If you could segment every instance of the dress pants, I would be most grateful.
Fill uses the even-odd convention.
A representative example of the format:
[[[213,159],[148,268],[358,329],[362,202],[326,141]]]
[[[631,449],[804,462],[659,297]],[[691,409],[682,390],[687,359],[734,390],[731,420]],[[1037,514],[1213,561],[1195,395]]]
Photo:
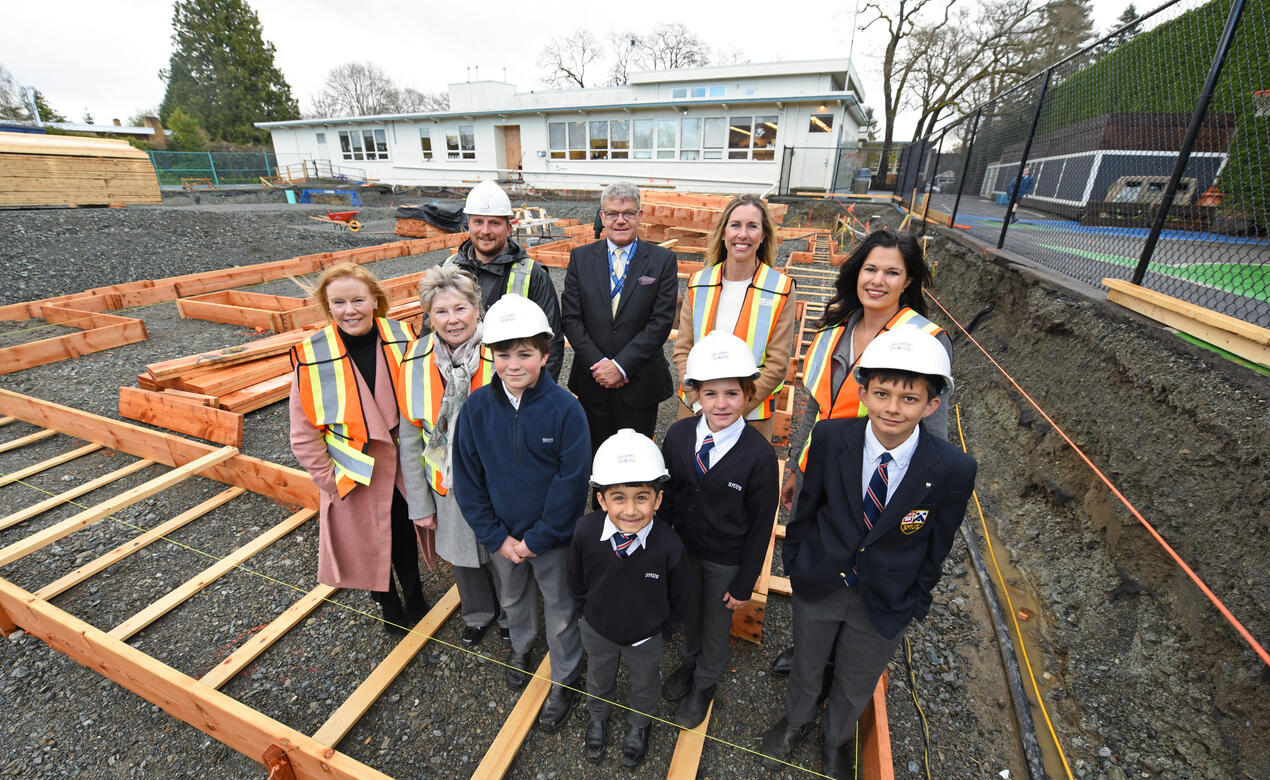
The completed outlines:
[[[414,604],[423,598],[418,562],[419,558],[418,538],[408,512],[408,505],[400,491],[395,489],[390,512],[391,526],[391,564],[406,604]],[[376,603],[390,607],[395,603],[399,610],[402,602],[390,576],[388,591],[369,591]]]
[[[721,677],[730,651],[729,646],[733,612],[724,605],[723,596],[739,570],[739,565],[720,564],[690,555],[684,557],[687,563],[688,585],[685,613],[686,620],[682,654],[684,667],[694,670],[693,685],[700,690],[714,685]]]
[[[795,653],[787,690],[786,709],[789,724],[795,726],[810,723],[814,718],[828,660],[836,649],[833,681],[821,728],[828,743],[837,746],[853,739],[858,718],[870,701],[878,680],[903,639],[907,626],[893,638],[883,637],[871,623],[858,587],[845,588],[817,601],[803,600],[795,590],[793,597],[793,633]]]
[[[597,403],[589,401],[581,402],[587,418],[593,455],[600,445],[608,438],[623,428],[631,428],[651,439],[654,435],[659,405],[643,406],[628,406],[616,392],[609,392],[603,402]]]
[[[464,624],[471,627],[485,627],[499,616],[499,609],[496,590],[489,563],[476,567],[451,566],[454,578],[461,601],[461,614]]]
[[[626,663],[630,684],[628,720],[629,726],[643,726],[651,723],[651,715],[656,715],[660,697],[660,664],[665,643],[660,632],[638,646],[620,645],[599,634],[582,618],[580,622],[581,640],[587,656],[587,691],[589,695],[587,709],[592,716],[603,720],[609,715],[616,692],[619,660]]]
[[[575,680],[581,664],[582,648],[578,626],[576,606],[568,590],[566,569],[568,551],[565,546],[541,553],[518,564],[514,564],[496,553],[490,557],[490,565],[495,578],[501,605],[507,616],[513,652],[526,653],[531,649],[538,632],[537,607],[538,592],[542,593],[547,645],[551,655],[552,682],[572,684]]]

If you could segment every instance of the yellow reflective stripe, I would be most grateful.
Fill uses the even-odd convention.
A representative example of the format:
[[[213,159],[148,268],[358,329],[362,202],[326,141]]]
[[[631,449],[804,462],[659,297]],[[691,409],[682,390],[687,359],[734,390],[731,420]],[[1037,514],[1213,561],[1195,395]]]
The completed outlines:
[[[526,257],[513,263],[509,274],[506,289],[506,293],[513,293],[528,298],[533,266],[533,259]]]

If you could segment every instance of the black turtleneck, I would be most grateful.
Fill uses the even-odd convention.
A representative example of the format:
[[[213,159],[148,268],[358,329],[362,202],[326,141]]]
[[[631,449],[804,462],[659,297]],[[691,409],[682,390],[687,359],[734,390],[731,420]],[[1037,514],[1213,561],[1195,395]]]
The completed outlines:
[[[377,351],[379,339],[378,329],[373,323],[371,329],[366,333],[359,335],[352,335],[340,329],[340,335],[348,353],[372,394],[374,394],[377,364]]]

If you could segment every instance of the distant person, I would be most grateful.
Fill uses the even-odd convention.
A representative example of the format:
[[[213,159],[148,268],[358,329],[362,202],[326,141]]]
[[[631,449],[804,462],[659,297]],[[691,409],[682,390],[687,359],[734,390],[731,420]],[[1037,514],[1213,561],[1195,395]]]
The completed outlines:
[[[558,379],[562,367],[564,343],[557,293],[547,269],[532,259],[520,245],[511,239],[513,211],[508,195],[493,181],[481,181],[468,193],[464,210],[467,216],[469,237],[444,264],[455,264],[476,277],[480,286],[482,303],[486,311],[506,293],[513,293],[532,300],[544,311],[554,334],[550,343],[550,356],[546,366],[553,379]]]
[[[1017,222],[1018,217],[1017,213],[1021,199],[1033,191],[1035,183],[1031,171],[1031,165],[1024,166],[1021,176],[1016,178],[1011,186],[1011,190],[1013,201],[1012,211],[1010,217],[1010,222]]]
[[[586,411],[593,451],[619,430],[629,428],[651,438],[655,430],[659,403],[672,396],[674,388],[664,350],[675,316],[678,290],[677,259],[671,251],[648,241],[638,240],[642,201],[637,187],[625,181],[608,185],[601,195],[601,211],[609,238],[571,250],[561,303],[563,329],[575,353],[568,383]]]

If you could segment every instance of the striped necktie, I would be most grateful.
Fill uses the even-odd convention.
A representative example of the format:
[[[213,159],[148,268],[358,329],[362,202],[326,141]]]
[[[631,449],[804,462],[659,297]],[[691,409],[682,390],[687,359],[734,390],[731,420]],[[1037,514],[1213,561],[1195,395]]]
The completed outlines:
[[[614,540],[615,552],[619,558],[625,558],[629,556],[631,544],[637,539],[637,533],[625,534],[619,531],[614,533]]]
[[[883,452],[880,459],[880,463],[870,479],[867,489],[863,497],[863,517],[866,527],[871,531],[881,515],[886,504],[889,479],[887,464],[892,460],[892,455],[888,452]],[[856,584],[858,578],[857,569],[853,566],[852,570],[845,578],[846,585],[850,587]]]
[[[627,249],[623,247],[617,247],[613,253],[613,260],[610,270],[611,296],[611,311],[615,315],[625,283],[626,269],[625,256]]]
[[[696,454],[696,466],[698,477],[704,476],[709,469],[709,455],[715,445],[712,434],[708,434],[704,439],[701,447]]]

